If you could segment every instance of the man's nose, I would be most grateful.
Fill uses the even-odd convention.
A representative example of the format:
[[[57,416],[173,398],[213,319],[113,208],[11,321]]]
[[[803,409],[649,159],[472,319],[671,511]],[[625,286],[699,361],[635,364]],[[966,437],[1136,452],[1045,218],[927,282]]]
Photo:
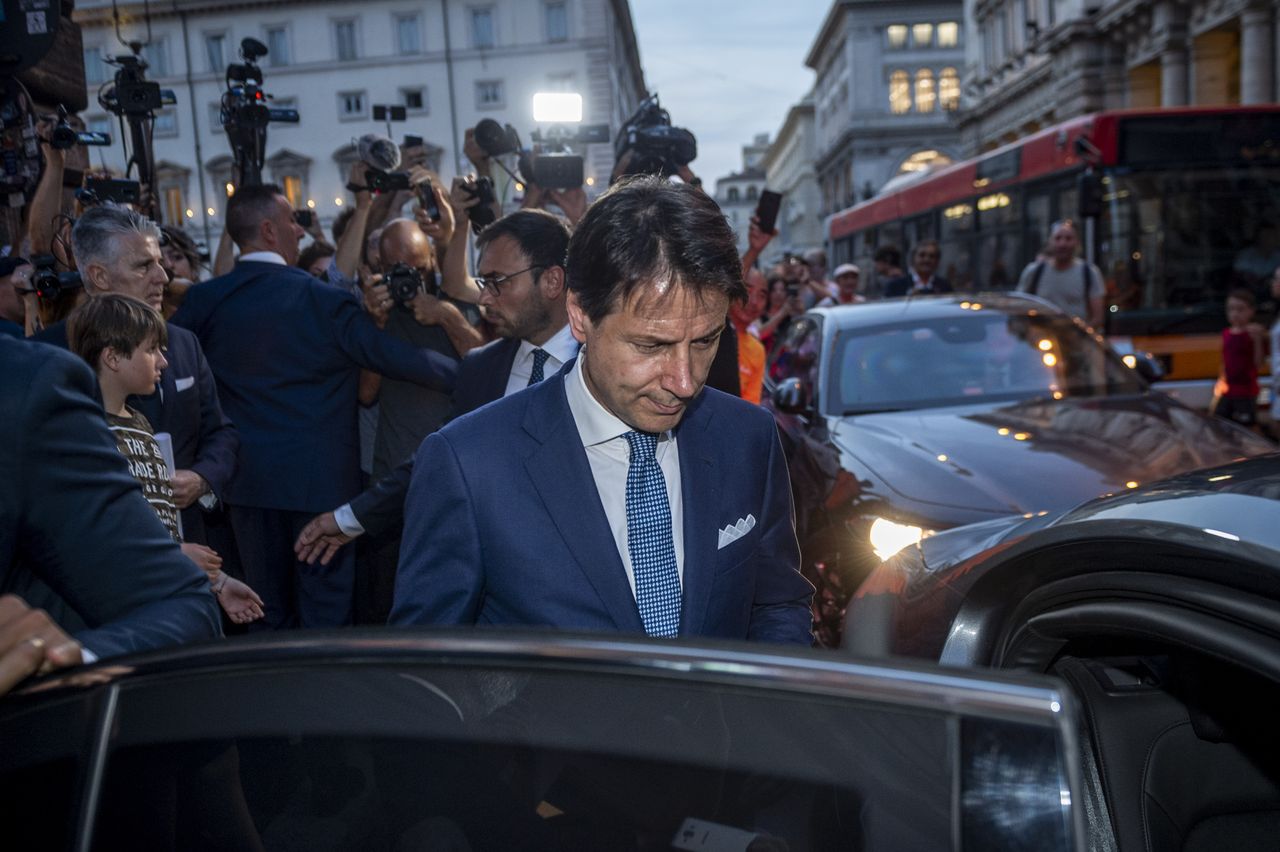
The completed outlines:
[[[663,384],[664,389],[680,399],[686,400],[692,398],[697,388],[697,383],[693,375],[693,366],[691,352],[687,347],[672,347],[665,365]]]
[[[158,364],[160,370],[166,369],[168,365],[168,361],[163,352],[158,352],[159,357]]]

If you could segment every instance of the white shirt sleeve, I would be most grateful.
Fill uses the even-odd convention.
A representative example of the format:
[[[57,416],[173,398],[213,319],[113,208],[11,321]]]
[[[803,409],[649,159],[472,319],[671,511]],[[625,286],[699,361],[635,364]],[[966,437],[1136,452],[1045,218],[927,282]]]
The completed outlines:
[[[365,532],[365,530],[354,514],[349,504],[344,504],[334,511],[335,522],[343,534],[353,538],[357,537]]]

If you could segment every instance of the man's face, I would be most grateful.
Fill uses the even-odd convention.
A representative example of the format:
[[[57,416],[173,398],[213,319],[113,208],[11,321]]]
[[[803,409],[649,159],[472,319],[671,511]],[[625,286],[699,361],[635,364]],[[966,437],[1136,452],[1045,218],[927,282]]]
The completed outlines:
[[[915,253],[913,260],[915,270],[920,277],[926,279],[930,278],[936,270],[940,259],[940,250],[934,245],[921,246]]]
[[[186,255],[175,246],[170,244],[162,247],[162,262],[164,266],[174,277],[194,281],[196,276],[191,264]]]
[[[858,273],[850,272],[846,272],[837,277],[836,281],[841,298],[847,301],[852,299],[857,293],[860,277]]]
[[[595,324],[581,311],[572,292],[568,299],[570,322],[574,336],[585,345],[584,371],[587,384],[594,397],[612,414],[636,430],[657,433],[674,428],[680,421],[688,405],[702,389],[716,352],[728,307],[727,295],[709,291],[700,299],[688,288],[671,280],[656,280],[641,285],[629,300]]]
[[[528,339],[547,331],[553,320],[552,306],[543,294],[537,274],[542,273],[542,269],[530,269],[529,259],[514,239],[500,235],[488,243],[479,260],[477,273],[486,279],[507,278],[496,288],[487,285],[480,293],[479,305],[485,317],[492,325],[499,336],[511,339]]]
[[[763,312],[768,299],[768,286],[763,274],[756,270],[750,270],[746,280],[748,295],[745,301],[736,302],[731,306],[730,311],[733,321],[739,328],[744,328],[759,319]]]
[[[306,231],[294,220],[294,212],[287,198],[278,194],[275,198],[275,209],[270,219],[275,241],[275,249],[291,267],[296,263],[299,250],[299,243]]]
[[[1056,262],[1065,263],[1074,259],[1078,245],[1078,239],[1074,227],[1069,224],[1061,224],[1052,232],[1050,240],[1050,250]]]
[[[162,265],[162,257],[157,238],[135,232],[131,232],[116,241],[116,253],[113,261],[107,264],[92,264],[88,275],[98,289],[136,297],[157,310],[161,310],[165,286],[168,282],[168,277]]]
[[[22,325],[25,319],[25,302],[24,297],[31,287],[32,266],[28,265],[23,265],[16,268],[10,275],[0,279],[0,318]]]

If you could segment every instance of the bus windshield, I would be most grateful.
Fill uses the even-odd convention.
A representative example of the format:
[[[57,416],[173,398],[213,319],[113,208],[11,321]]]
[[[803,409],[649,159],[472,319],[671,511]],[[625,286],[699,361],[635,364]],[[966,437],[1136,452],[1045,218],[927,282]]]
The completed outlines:
[[[1145,334],[1215,332],[1223,327],[1222,306],[1228,291],[1239,286],[1251,290],[1261,303],[1269,297],[1269,278],[1280,263],[1280,165],[1127,172],[1116,168],[1104,176],[1104,215],[1098,219],[1098,261],[1108,284],[1108,332],[1115,334]]]

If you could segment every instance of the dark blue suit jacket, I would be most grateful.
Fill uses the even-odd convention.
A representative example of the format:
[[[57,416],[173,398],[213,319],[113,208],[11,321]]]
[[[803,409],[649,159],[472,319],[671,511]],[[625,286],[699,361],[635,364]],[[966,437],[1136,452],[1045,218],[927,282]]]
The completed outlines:
[[[543,626],[572,630],[643,633],[643,625],[564,391],[570,367],[556,376],[459,419],[427,438],[419,450],[405,511],[406,523],[390,623]],[[774,422],[768,411],[706,388],[688,409],[678,431],[684,518],[683,602],[680,635],[811,644],[811,585],[801,576],[788,476]],[[746,535],[719,549],[719,531],[751,514],[758,522]]]
[[[154,432],[168,432],[173,439],[175,468],[192,470],[204,478],[218,497],[222,498],[235,470],[240,435],[221,408],[215,381],[196,336],[185,328],[167,322],[168,344],[165,355],[170,365],[163,371],[157,392],[145,397],[131,397],[128,403],[145,415]],[[182,511],[184,536],[185,540],[207,543],[200,505],[195,504]],[[59,322],[39,333],[35,339],[65,348],[69,346],[65,322]]]
[[[347,501],[360,490],[357,390],[359,368],[451,392],[457,363],[438,353],[416,349],[379,331],[352,294],[324,284],[300,269],[269,263],[241,262],[228,274],[190,288],[173,322],[196,333],[215,376],[222,404],[239,429],[241,439],[237,470],[225,492],[231,505],[319,513]]]
[[[69,629],[86,628],[75,637],[100,658],[220,636],[220,615],[205,574],[181,553],[129,472],[95,398],[95,376],[80,359],[50,346],[0,336],[0,411],[4,412],[7,436],[0,444],[0,591],[19,593],[33,605],[45,607]]]
[[[910,272],[901,276],[887,280],[884,285],[883,294],[884,298],[893,298],[906,296],[914,286],[914,280]],[[945,293],[952,292],[953,288],[945,278],[935,275],[930,284],[932,293]]]

